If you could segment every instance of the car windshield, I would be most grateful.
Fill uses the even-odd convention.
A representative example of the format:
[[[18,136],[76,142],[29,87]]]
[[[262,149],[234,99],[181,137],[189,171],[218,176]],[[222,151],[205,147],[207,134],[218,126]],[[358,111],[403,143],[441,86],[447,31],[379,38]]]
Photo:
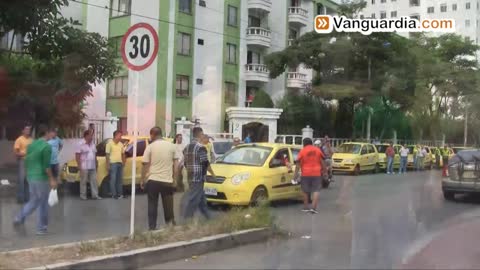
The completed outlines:
[[[388,145],[376,145],[376,147],[378,151],[378,153],[385,153],[387,148],[388,148]]]
[[[272,151],[272,148],[268,147],[250,146],[246,146],[242,147],[238,147],[228,152],[222,157],[215,162],[221,164],[234,164],[238,165],[259,166],[263,166],[266,160]]]
[[[361,150],[361,145],[359,144],[344,144],[340,146],[336,149],[337,154],[338,153],[344,153],[355,154],[359,154]]]
[[[233,142],[213,142],[213,145],[215,154],[219,155],[223,155],[224,154],[232,148]]]
[[[410,154],[412,154],[414,151],[415,147],[413,146],[408,146],[407,149],[408,149]]]

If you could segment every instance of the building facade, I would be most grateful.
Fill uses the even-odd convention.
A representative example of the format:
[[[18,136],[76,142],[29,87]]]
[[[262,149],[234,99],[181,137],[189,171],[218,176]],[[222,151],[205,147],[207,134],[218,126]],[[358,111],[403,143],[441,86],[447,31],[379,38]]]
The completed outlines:
[[[269,79],[269,72],[264,64],[264,56],[272,52],[283,50],[295,39],[307,32],[312,31],[314,18],[318,14],[332,14],[337,4],[329,0],[127,0],[83,0],[81,16],[85,30],[99,33],[108,38],[119,52],[122,37],[130,26],[142,22],[151,24],[159,35],[159,50],[155,62],[147,69],[140,74],[139,83],[138,127],[141,134],[146,134],[151,127],[155,125],[162,127],[168,136],[175,132],[174,123],[183,117],[198,122],[208,133],[230,132],[226,117],[226,109],[230,107],[245,107],[249,98],[259,90],[263,90],[269,94],[274,101],[280,99],[289,91],[298,92],[307,87],[312,78],[312,71],[300,66],[287,72],[275,79]],[[103,85],[98,86],[95,91],[95,99],[105,101],[107,111],[120,119],[119,128],[125,132],[132,133],[134,104],[131,96],[137,74],[122,67],[117,76]],[[121,62],[120,51],[117,60]]]
[[[367,5],[362,14],[364,17],[385,18],[397,18],[405,16],[412,17],[419,19],[454,19],[456,23],[456,29],[455,33],[469,38],[477,44],[480,36],[480,29],[479,25],[480,15],[480,0],[366,0]],[[408,33],[398,33],[404,36],[408,36]],[[443,33],[434,33],[440,35]]]

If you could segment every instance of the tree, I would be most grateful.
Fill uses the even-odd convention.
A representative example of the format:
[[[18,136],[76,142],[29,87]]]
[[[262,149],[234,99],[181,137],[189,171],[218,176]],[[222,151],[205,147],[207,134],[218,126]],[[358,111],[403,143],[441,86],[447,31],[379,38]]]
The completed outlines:
[[[251,105],[251,107],[264,108],[273,108],[274,106],[274,104],[270,96],[265,91],[261,90],[260,90],[255,93],[255,97]]]
[[[0,39],[9,32],[25,38],[24,50],[20,52],[10,50],[0,51],[0,64],[7,72],[9,81],[7,91],[0,91],[7,94],[0,97],[8,106],[10,117],[22,107],[24,112],[22,121],[27,121],[37,123],[55,124],[65,128],[75,128],[84,117],[81,107],[82,102],[91,94],[92,86],[114,76],[118,69],[115,59],[116,54],[107,39],[96,33],[89,33],[79,29],[78,22],[62,17],[60,11],[63,6],[68,5],[68,0],[44,0],[38,1],[19,0],[0,2]]]

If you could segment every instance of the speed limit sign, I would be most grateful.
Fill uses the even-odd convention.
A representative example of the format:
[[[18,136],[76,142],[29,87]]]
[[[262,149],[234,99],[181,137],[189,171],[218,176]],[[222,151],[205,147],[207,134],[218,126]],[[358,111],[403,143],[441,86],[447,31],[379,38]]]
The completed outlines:
[[[153,27],[146,23],[138,23],[129,28],[127,32],[123,37],[121,47],[121,51],[123,62],[127,65],[129,69],[136,71],[140,71],[145,69],[151,65],[157,56],[159,45],[158,35]]]

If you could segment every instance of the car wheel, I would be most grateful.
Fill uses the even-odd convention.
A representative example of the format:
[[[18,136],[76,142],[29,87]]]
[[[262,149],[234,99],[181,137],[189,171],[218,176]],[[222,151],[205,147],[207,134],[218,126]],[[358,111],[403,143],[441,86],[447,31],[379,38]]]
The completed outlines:
[[[104,178],[100,186],[99,191],[99,196],[104,198],[111,197],[111,194],[109,181],[109,177],[108,176]]]
[[[450,191],[443,191],[444,198],[447,200],[454,200],[455,198],[455,193],[454,193]]]
[[[353,174],[353,175],[357,176],[360,175],[360,166],[361,165],[357,164],[354,169]]]
[[[268,195],[267,190],[263,187],[257,187],[254,191],[251,198],[251,206],[257,206],[261,205],[262,202],[267,201],[268,201]]]

